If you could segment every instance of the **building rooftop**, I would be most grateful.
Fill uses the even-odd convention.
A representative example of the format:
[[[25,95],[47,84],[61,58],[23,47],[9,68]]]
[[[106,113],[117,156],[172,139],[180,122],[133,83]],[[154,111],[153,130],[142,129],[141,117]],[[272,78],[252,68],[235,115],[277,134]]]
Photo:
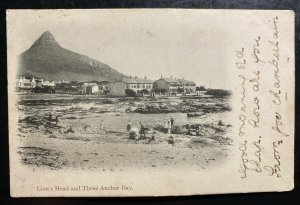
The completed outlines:
[[[149,79],[135,78],[123,78],[121,81],[128,84],[142,84],[153,83],[153,81]]]
[[[111,82],[109,81],[100,81],[99,83],[100,85],[105,84],[111,84]]]
[[[151,83],[155,82],[149,79],[136,78],[136,80],[139,84],[140,83],[144,84]]]
[[[178,79],[179,82],[186,83],[193,83],[195,82],[183,79]]]
[[[31,80],[29,79],[20,79],[22,80],[18,80],[24,83],[31,83]]]
[[[161,79],[167,82],[168,83],[177,83],[179,82],[175,79],[171,78],[162,78],[158,80],[162,80]]]
[[[95,83],[83,83],[84,86],[99,86]]]
[[[126,83],[130,84],[128,83],[132,84],[139,83],[133,78],[124,78],[120,81]]]
[[[195,83],[192,81],[187,80],[183,79],[179,79],[167,78],[162,78],[158,80],[163,80],[167,82],[168,83]]]

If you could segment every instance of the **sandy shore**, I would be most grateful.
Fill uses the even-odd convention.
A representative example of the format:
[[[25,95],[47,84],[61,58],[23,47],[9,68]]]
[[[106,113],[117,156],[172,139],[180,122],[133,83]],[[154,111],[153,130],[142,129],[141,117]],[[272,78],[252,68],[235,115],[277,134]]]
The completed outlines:
[[[18,129],[18,139],[21,145],[18,150],[23,164],[34,169],[73,169],[107,171],[124,171],[132,169],[177,169],[181,167],[188,167],[194,170],[200,170],[219,165],[230,156],[230,152],[231,140],[229,136],[231,127],[227,124],[217,125],[220,120],[214,115],[204,117],[197,119],[193,119],[188,123],[202,122],[201,127],[201,133],[209,133],[204,136],[193,136],[185,134],[173,134],[169,135],[159,130],[155,130],[155,127],[162,122],[168,116],[162,115],[132,114],[125,112],[94,112],[89,109],[95,105],[82,105],[81,101],[75,103],[66,105],[65,101],[58,110],[59,105],[48,105],[30,106],[26,105],[20,108],[20,116],[21,120]],[[143,119],[149,130],[146,138],[137,140],[129,139],[126,130],[126,123],[128,119],[136,119],[134,118]],[[57,126],[54,120],[50,122],[47,118],[47,114],[50,110],[54,111],[54,114],[58,114],[62,115]],[[174,117],[177,125],[183,127],[185,121],[181,115],[175,113],[171,116]],[[101,108],[105,109],[109,106],[113,108],[123,107],[116,102],[115,104],[103,105],[101,103]],[[105,130],[99,130],[99,121],[105,119]],[[170,136],[174,137],[170,144]],[[23,119],[27,117],[27,121]],[[151,139],[153,135],[154,140]]]

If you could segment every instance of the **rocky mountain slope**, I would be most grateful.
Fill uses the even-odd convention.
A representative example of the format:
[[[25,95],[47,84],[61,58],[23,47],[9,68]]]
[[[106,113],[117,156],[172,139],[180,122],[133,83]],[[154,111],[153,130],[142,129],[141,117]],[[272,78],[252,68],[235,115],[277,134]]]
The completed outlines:
[[[69,81],[75,80],[80,82],[93,80],[102,81],[106,80],[111,82],[119,80],[124,76],[125,76],[109,66],[101,62],[80,54],[76,53],[64,48],[58,44],[53,35],[48,31],[47,31],[42,34],[28,50],[19,55],[19,75],[25,76],[44,77],[51,80],[61,80],[63,79]]]

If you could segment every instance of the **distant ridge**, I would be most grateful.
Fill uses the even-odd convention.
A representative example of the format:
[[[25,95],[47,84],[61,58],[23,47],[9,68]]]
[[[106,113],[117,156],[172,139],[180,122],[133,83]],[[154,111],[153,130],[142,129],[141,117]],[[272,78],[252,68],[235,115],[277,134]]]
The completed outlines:
[[[47,79],[54,80],[62,80],[83,82],[84,81],[108,81],[113,82],[121,79],[126,76],[107,65],[101,62],[80,54],[74,52],[64,48],[58,44],[53,35],[48,31],[46,31],[38,38],[28,50],[19,55],[19,69],[18,76],[26,76],[43,77]]]

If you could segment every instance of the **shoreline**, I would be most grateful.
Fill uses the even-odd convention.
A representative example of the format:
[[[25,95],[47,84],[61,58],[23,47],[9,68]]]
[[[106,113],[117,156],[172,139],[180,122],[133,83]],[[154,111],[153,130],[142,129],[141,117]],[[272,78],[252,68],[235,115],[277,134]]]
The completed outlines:
[[[148,99],[130,100],[122,100],[118,99],[112,102],[99,102],[98,99],[91,102],[83,102],[79,100],[68,102],[64,100],[58,102],[56,98],[48,100],[46,97],[31,105],[20,103],[19,107],[20,121],[18,125],[18,139],[21,145],[18,149],[22,164],[33,169],[72,169],[96,170],[100,171],[134,169],[174,169],[182,167],[189,167],[194,170],[217,166],[230,154],[229,148],[232,142],[230,134],[231,125],[226,123],[226,112],[205,113],[201,116],[190,118],[183,112],[154,113],[141,113],[134,111],[150,105],[177,107],[192,106],[202,110],[204,106],[228,105],[227,99],[202,99],[190,100],[182,99],[158,100],[152,101]],[[131,140],[126,129],[126,122],[131,119],[134,127],[139,127],[137,122],[142,121],[149,130],[146,139]],[[169,136],[157,127],[163,125],[164,120],[171,117],[175,119],[176,134],[174,129]],[[53,112],[53,116],[60,115],[58,125],[47,118],[49,112]],[[104,130],[100,129],[100,120],[104,120]],[[172,144],[168,143],[172,135]]]

